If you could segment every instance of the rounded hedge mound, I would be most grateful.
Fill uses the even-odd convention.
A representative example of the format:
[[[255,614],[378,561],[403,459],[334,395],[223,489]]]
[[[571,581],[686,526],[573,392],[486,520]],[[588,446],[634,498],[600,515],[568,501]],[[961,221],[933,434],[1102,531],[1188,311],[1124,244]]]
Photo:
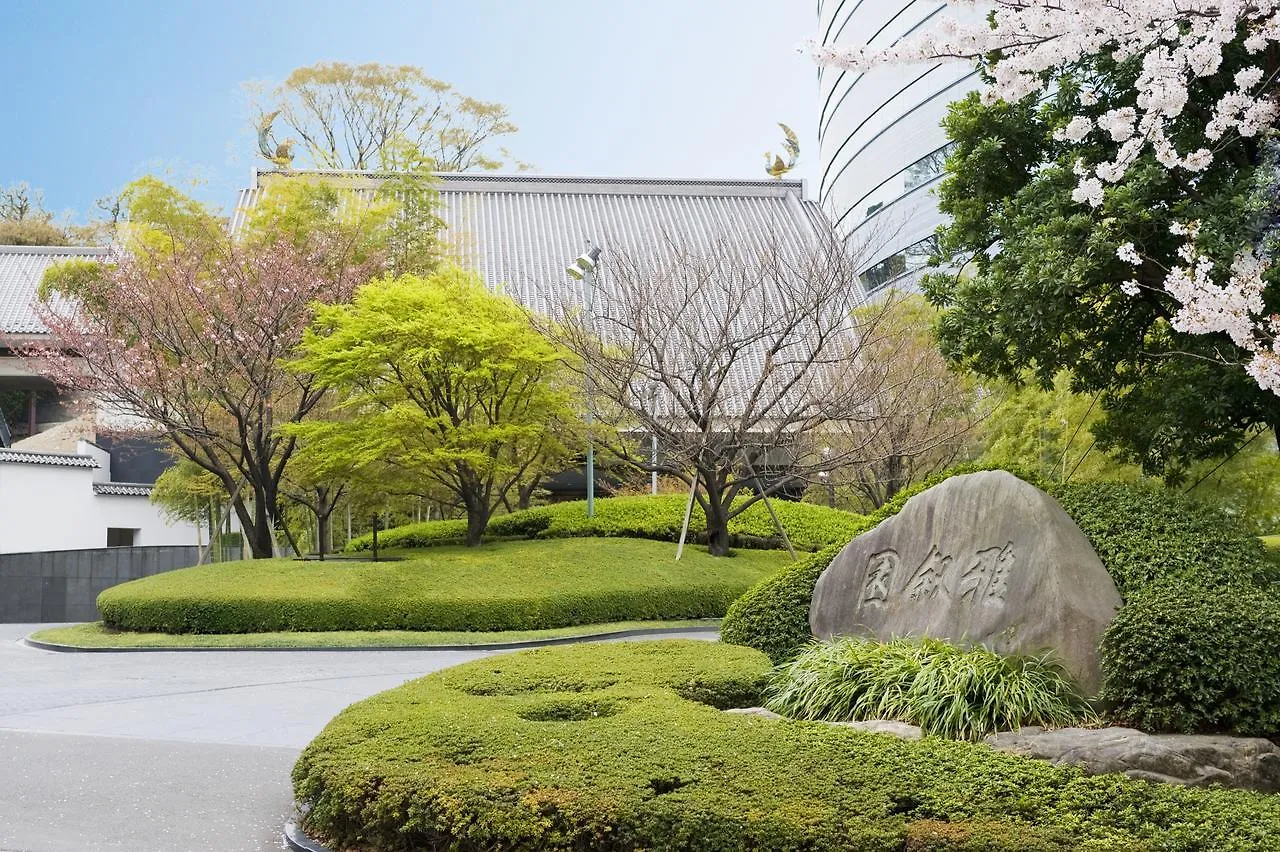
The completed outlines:
[[[986,746],[932,739],[914,742],[817,723],[774,721],[720,712],[719,708],[756,704],[769,664],[763,655],[745,648],[691,641],[662,641],[550,649],[481,660],[429,676],[348,707],[306,748],[292,773],[306,831],[333,847],[391,852],[405,849],[670,850],[847,850],[897,852],[908,850],[1249,850],[1280,847],[1280,798],[1239,791],[1150,784],[1113,776],[1088,777],[1079,771],[993,751]]]
[[[558,541],[518,541],[476,548],[440,548],[404,561],[371,563],[262,560],[214,564],[169,572],[111,587],[97,598],[105,625],[120,630],[177,633],[245,633],[290,630],[294,631],[377,630],[460,631],[532,630],[621,621],[722,617],[729,604],[756,581],[789,561],[785,552],[749,550],[728,558],[716,558],[692,548],[676,563],[671,545],[632,539],[567,539]]]
[[[594,517],[587,518],[585,500],[537,507],[494,517],[486,528],[486,538],[632,537],[674,542],[679,538],[687,497],[680,495],[661,495],[597,499]],[[794,548],[813,551],[838,541],[847,541],[868,528],[864,516],[812,504],[775,500],[771,502]],[[389,548],[416,548],[461,542],[465,536],[465,521],[453,520],[420,522],[379,532],[379,546]],[[729,523],[731,547],[758,549],[779,549],[784,546],[764,503],[757,501]],[[690,541],[705,542],[705,516],[697,509],[690,518]],[[347,549],[364,552],[372,547],[371,533],[353,539]]]

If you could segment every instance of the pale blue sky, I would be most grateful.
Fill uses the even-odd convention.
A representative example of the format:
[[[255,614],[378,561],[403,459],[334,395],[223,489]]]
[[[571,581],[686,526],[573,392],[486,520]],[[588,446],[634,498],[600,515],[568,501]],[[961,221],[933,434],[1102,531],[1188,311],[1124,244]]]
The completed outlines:
[[[781,148],[777,121],[787,121],[800,135],[803,155],[795,176],[807,178],[811,195],[816,167],[816,67],[795,49],[816,30],[815,3],[798,0],[464,0],[213,2],[133,0],[0,0],[7,43],[0,62],[0,186],[22,179],[44,189],[49,209],[83,214],[97,198],[150,171],[206,181],[196,195],[226,208],[256,165],[244,81],[282,79],[292,68],[325,60],[414,64],[472,96],[506,103],[520,129],[507,146],[547,174],[763,178],[763,152]]]

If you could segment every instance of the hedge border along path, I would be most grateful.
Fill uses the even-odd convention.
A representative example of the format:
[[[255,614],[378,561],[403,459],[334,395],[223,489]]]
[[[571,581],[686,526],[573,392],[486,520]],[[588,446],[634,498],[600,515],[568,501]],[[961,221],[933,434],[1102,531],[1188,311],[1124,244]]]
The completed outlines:
[[[605,498],[595,502],[595,516],[588,519],[584,500],[537,507],[492,518],[485,533],[486,539],[593,537],[632,537],[674,542],[679,538],[687,497],[680,495]],[[815,551],[836,542],[846,542],[870,527],[865,516],[818,505],[775,499],[771,502],[795,549]],[[425,521],[379,532],[379,548],[420,548],[461,542],[465,535],[465,520]],[[759,549],[780,549],[784,546],[763,502],[757,502],[729,523],[732,547]],[[690,521],[691,541],[705,541],[705,516],[700,510],[693,512]],[[353,539],[347,550],[366,551],[373,545],[371,533]]]
[[[1116,775],[1090,777],[1077,770],[992,751],[985,746],[930,739],[914,742],[817,723],[779,722],[719,712],[718,708],[755,704],[769,663],[762,653],[744,648],[681,639],[540,650],[481,660],[428,676],[349,707],[305,749],[292,774],[308,834],[335,848],[382,850],[424,849],[657,850],[952,850],[1248,850],[1280,848],[1280,797],[1224,789],[1199,789],[1134,781]]]
[[[676,563],[672,545],[634,539],[566,539],[554,541],[518,541],[476,548],[440,548],[406,561],[369,563],[262,560],[205,565],[161,574],[115,586],[101,593],[97,602],[105,624],[112,629],[172,633],[248,633],[278,631],[393,630],[452,631],[530,630],[635,620],[675,620],[722,617],[730,603],[760,578],[789,562],[787,554],[774,551],[745,551],[728,558],[716,558],[692,548]]]

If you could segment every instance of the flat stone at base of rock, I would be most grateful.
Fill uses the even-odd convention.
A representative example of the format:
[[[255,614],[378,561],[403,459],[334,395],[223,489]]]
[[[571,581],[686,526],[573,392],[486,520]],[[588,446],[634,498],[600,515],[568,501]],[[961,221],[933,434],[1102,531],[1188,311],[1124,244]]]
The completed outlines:
[[[1093,774],[1120,773],[1135,779],[1199,786],[1218,784],[1228,787],[1269,792],[1280,792],[1280,748],[1266,739],[1210,735],[1154,735],[1123,727],[1096,729],[1069,728],[1051,731],[1028,727],[1015,732],[1003,732],[986,737],[986,742],[995,749],[1053,763],[1078,765]]]
[[[921,728],[907,723],[891,720],[866,720],[863,721],[827,723],[834,725],[870,732],[890,735],[909,740],[918,740],[924,736]]]
[[[774,712],[762,707],[751,707],[747,708],[734,708],[724,711],[730,714],[752,716],[770,720],[782,720],[784,717]]]

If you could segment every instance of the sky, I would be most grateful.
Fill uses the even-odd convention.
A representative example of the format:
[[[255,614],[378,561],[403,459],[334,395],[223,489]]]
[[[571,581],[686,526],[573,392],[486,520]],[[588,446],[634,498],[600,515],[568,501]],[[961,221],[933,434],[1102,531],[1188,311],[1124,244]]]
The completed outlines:
[[[46,209],[82,222],[96,200],[149,172],[181,183],[202,200],[227,210],[259,164],[246,82],[277,83],[296,67],[327,61],[411,64],[477,99],[506,103],[520,131],[505,142],[512,153],[545,174],[763,178],[764,152],[781,150],[780,120],[799,133],[802,155],[793,177],[805,178],[809,194],[816,192],[817,67],[797,50],[816,30],[816,3],[794,0],[344,0],[249,2],[245,0],[113,0],[0,0],[7,37],[0,59],[0,186],[23,180],[44,191]]]

